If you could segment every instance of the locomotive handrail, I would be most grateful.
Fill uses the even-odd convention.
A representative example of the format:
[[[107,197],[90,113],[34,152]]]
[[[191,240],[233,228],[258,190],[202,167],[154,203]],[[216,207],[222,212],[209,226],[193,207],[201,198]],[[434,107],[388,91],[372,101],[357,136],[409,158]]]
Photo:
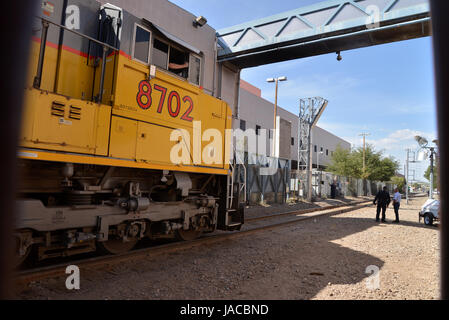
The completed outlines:
[[[43,67],[48,29],[50,24],[72,33],[86,39],[99,45],[103,47],[102,60],[102,66],[100,82],[100,88],[97,101],[99,103],[101,103],[103,97],[104,81],[106,65],[106,55],[108,50],[112,50],[117,53],[120,50],[108,44],[76,31],[66,27],[60,24],[53,22],[42,17],[34,16],[36,18],[41,20],[43,26],[41,40],[41,44],[38,63],[36,75],[34,79],[33,85],[36,89],[40,89],[43,69]]]
[[[62,25],[51,21],[41,17],[36,16],[36,18],[41,19],[41,20],[54,25],[58,27],[73,33],[77,35],[87,39],[100,45],[108,48],[115,51],[119,51],[119,49],[112,46],[106,43],[100,41],[91,37],[81,33]]]

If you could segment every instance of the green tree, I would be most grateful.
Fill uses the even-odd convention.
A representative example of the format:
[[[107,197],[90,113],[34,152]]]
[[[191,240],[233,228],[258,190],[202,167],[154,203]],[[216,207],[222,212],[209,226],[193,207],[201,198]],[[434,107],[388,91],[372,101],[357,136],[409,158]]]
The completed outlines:
[[[360,179],[367,179],[373,181],[390,181],[391,178],[399,168],[399,163],[393,158],[384,158],[382,152],[375,151],[374,147],[368,144],[365,151],[365,160],[366,168],[363,172],[363,148],[358,148],[351,151],[343,149],[339,146],[338,146],[331,159],[331,163],[328,167],[329,171],[337,175],[353,177]]]
[[[355,176],[360,173],[357,170],[357,165],[355,162],[356,160],[351,151],[342,148],[339,144],[333,154],[331,163],[327,169],[331,172],[337,175],[344,176]]]
[[[436,166],[434,166],[433,178],[433,182],[434,186],[433,187],[434,189],[437,188],[438,184],[438,174],[439,170],[438,165]],[[430,165],[424,174],[424,176],[430,183],[431,167],[431,166]]]
[[[396,176],[395,176],[391,178],[391,182],[395,185],[396,185],[400,192],[404,190],[405,182],[406,182],[404,177]]]

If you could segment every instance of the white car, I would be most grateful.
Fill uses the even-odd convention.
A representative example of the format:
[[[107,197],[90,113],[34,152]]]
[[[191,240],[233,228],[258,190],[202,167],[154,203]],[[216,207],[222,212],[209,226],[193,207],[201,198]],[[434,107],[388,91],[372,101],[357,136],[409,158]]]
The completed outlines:
[[[430,199],[425,202],[425,203],[422,207],[420,212],[419,213],[419,222],[423,217],[425,225],[432,226],[434,221],[439,220],[439,216],[440,200]]]

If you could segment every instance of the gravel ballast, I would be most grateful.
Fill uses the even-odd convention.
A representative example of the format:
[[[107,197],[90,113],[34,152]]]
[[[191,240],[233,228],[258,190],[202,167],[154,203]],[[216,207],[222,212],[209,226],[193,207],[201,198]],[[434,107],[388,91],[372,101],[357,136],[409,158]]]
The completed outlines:
[[[81,290],[68,291],[65,286],[65,278],[49,279],[31,283],[28,287],[17,294],[18,299],[261,299],[376,299],[439,299],[439,226],[427,227],[418,222],[418,211],[426,198],[415,198],[407,205],[403,204],[400,213],[402,222],[398,225],[391,223],[394,218],[393,208],[387,210],[387,224],[375,223],[375,206],[334,216],[319,217],[269,231],[211,244],[115,265],[94,270],[81,270]],[[377,283],[369,270],[379,270]]]

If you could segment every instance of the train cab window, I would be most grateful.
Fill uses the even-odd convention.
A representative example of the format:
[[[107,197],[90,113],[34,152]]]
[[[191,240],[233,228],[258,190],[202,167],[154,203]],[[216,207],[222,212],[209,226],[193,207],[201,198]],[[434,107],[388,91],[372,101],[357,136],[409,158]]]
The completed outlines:
[[[152,64],[162,69],[167,70],[176,75],[183,78],[188,79],[189,82],[200,86],[201,78],[201,57],[186,50],[181,49],[181,48],[163,40],[161,40],[155,37],[153,41],[152,58]]]
[[[149,54],[150,48],[151,32],[138,25],[135,25],[134,47],[133,48],[133,58],[137,60],[146,64],[149,64]]]
[[[179,76],[187,79],[188,78],[189,64],[189,54],[183,51],[177,49],[171,46],[170,48],[169,57],[169,61],[168,70],[173,73]]]
[[[154,39],[153,46],[153,50],[152,63],[157,66],[164,69],[167,69],[168,58],[169,52],[169,45],[157,39]]]

